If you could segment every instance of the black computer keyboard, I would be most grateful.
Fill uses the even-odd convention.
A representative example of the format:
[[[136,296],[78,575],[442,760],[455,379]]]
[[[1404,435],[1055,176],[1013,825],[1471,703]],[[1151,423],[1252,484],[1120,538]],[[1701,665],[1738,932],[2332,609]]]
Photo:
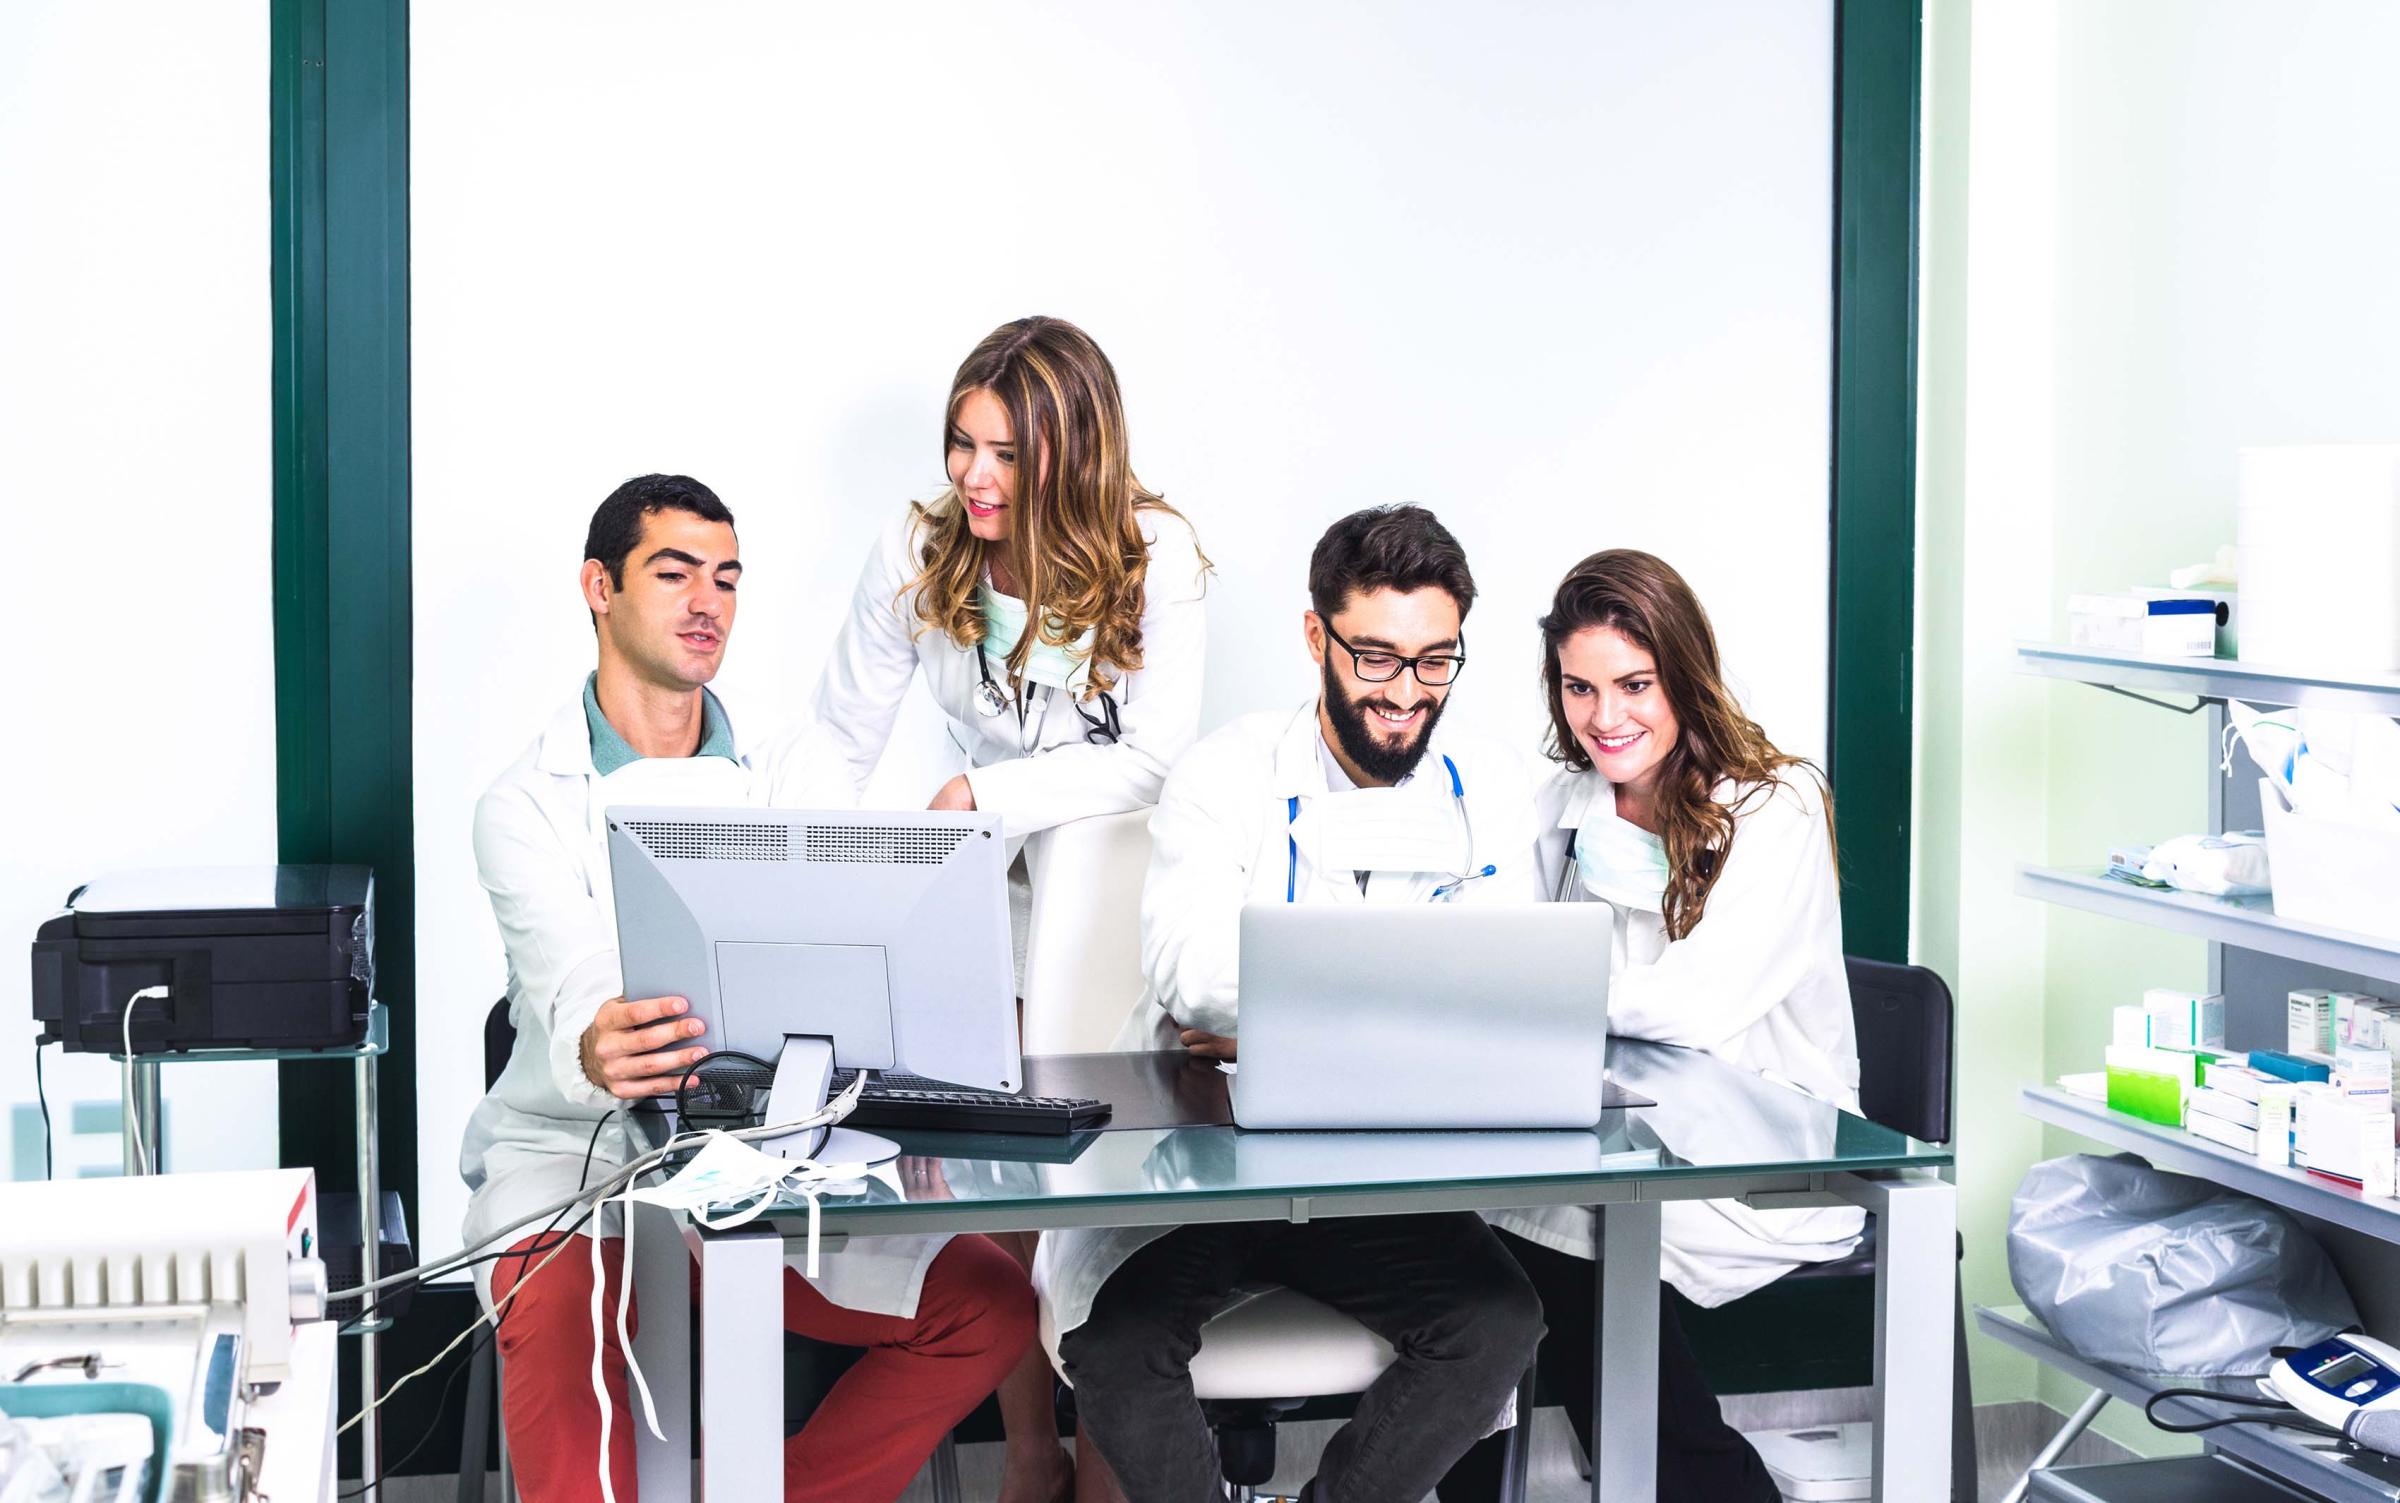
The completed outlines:
[[[871,1080],[844,1125],[865,1129],[984,1132],[1061,1136],[1097,1127],[1111,1115],[1111,1104],[1091,1098],[1031,1097],[970,1089],[909,1075],[887,1074]],[[847,1072],[837,1072],[832,1090],[837,1092],[847,1086]]]

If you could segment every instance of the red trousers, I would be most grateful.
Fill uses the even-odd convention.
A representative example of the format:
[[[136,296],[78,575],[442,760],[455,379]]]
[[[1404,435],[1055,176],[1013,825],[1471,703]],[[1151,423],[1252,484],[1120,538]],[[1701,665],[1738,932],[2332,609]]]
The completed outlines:
[[[793,1270],[784,1271],[784,1330],[867,1351],[840,1379],[799,1435],[785,1440],[783,1497],[793,1503],[886,1503],[899,1497],[946,1434],[994,1389],[1035,1336],[1035,1301],[1023,1269],[1004,1251],[981,1236],[959,1236],[945,1247],[927,1272],[913,1318],[869,1314],[832,1305]],[[505,1308],[497,1337],[503,1361],[501,1407],[515,1476],[525,1503],[586,1503],[601,1496],[597,1473],[601,1420],[591,1387],[591,1259],[587,1239],[578,1234]],[[615,1304],[623,1271],[621,1241],[603,1241],[605,1379],[613,1412],[608,1455],[613,1488],[619,1503],[636,1503],[635,1425],[615,1323]],[[537,1240],[528,1237],[493,1265],[492,1298],[504,1296],[542,1257],[517,1257]]]

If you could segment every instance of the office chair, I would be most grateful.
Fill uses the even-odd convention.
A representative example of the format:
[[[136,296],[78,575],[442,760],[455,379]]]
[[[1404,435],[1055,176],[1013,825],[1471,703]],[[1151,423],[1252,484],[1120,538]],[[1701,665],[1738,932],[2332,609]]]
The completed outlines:
[[[1026,1053],[1108,1052],[1147,985],[1140,966],[1140,896],[1149,861],[1148,809],[1061,824],[1028,840],[1027,858],[1034,889],[1028,936],[1023,1034]],[[1274,1471],[1276,1422],[1310,1398],[1361,1393],[1396,1359],[1389,1344],[1352,1319],[1289,1289],[1275,1289],[1208,1322],[1190,1376],[1217,1437],[1222,1472],[1234,1503],[1248,1503]],[[1054,1323],[1045,1317],[1041,1325],[1046,1353],[1065,1390]],[[1524,1446],[1531,1409],[1520,1407],[1520,1427],[1512,1437],[1511,1478],[1523,1475],[1515,1453]]]
[[[471,1345],[467,1391],[463,1406],[457,1503],[484,1503],[487,1441],[491,1435],[498,1434],[498,1465],[503,1503],[516,1503],[518,1495],[509,1459],[506,1433],[498,1414],[498,1353],[495,1338]],[[487,1093],[496,1084],[514,1048],[515,1032],[509,1013],[509,999],[504,995],[494,1005],[484,1021],[483,1050]]]
[[[457,1498],[460,1503],[484,1503],[487,1438],[495,1433],[499,1436],[498,1461],[504,1503],[516,1503],[518,1495],[509,1458],[505,1426],[497,1422],[498,1355],[495,1343],[485,1341],[472,1349],[463,1414]],[[786,1419],[794,1431],[856,1356],[855,1351],[797,1336],[786,1336]],[[516,1035],[509,1013],[509,1001],[504,995],[488,1013],[483,1027],[486,1091],[495,1085],[512,1052]],[[954,1438],[946,1436],[930,1461],[937,1503],[959,1503],[963,1497]]]
[[[1927,1142],[1948,1143],[1953,1135],[1953,997],[1940,976],[1928,968],[1845,957],[1860,1059],[1860,1113],[1871,1121]],[[1801,1265],[1760,1294],[1839,1297],[1852,1292],[1871,1306],[1877,1251],[1875,1223],[1870,1218],[1856,1251],[1841,1260]],[[1954,1302],[1952,1494],[1957,1501],[1976,1498],[1976,1448],[1961,1294]],[[1717,1314],[1685,1308],[1686,1329],[1707,1324]],[[1732,1325],[1746,1300],[1721,1307]]]

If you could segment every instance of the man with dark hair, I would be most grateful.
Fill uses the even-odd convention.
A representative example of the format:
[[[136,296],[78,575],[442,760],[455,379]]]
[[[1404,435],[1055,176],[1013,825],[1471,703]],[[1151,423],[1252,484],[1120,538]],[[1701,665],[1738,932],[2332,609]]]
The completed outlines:
[[[618,804],[721,805],[798,801],[802,787],[769,788],[737,752],[725,709],[708,689],[730,641],[741,569],[732,515],[708,488],[684,476],[648,475],[622,484],[593,515],[579,585],[597,635],[597,668],[476,806],[473,834],[477,865],[504,939],[515,1044],[504,1072],[471,1117],[460,1160],[472,1193],[465,1231],[471,1249],[495,1240],[527,1213],[565,1199],[645,1150],[623,1107],[667,1094],[708,1045],[684,998],[623,996],[602,813]],[[786,1270],[781,1316],[785,1329],[868,1350],[786,1447],[782,1497],[836,1503],[897,1498],[944,1435],[995,1387],[1033,1338],[1033,1297],[1017,1262],[983,1237],[866,1239],[823,1255],[819,1279]],[[573,1226],[516,1236],[478,1273],[487,1301],[504,1301],[502,1411],[519,1489],[533,1503],[596,1499],[603,1465],[619,1499],[634,1498],[633,1428],[615,1325],[608,1322],[595,1363],[592,1247]],[[625,1273],[614,1214],[595,1226],[610,1304]],[[605,1457],[594,1372],[604,1372],[612,1415]]]
[[[1245,903],[1539,902],[1532,799],[1523,762],[1506,747],[1436,730],[1466,660],[1462,623],[1475,589],[1457,540],[1422,507],[1384,507],[1346,516],[1327,531],[1312,557],[1302,635],[1321,685],[1296,711],[1245,716],[1201,740],[1170,772],[1151,826],[1154,853],[1142,899],[1142,955],[1149,989],[1121,1044],[1236,1058],[1240,914]],[[1496,1426],[1542,1332],[1539,1299],[1483,1220],[1463,1214],[1057,1232],[1044,1237],[1035,1271],[1088,1434],[1135,1500],[1166,1503],[1216,1498],[1217,1456],[1188,1375],[1205,1323],[1246,1285],[1283,1284],[1353,1316],[1391,1342],[1399,1357],[1362,1397],[1354,1419],[1330,1442],[1304,1500],[1345,1503],[1422,1498],[1470,1444]]]

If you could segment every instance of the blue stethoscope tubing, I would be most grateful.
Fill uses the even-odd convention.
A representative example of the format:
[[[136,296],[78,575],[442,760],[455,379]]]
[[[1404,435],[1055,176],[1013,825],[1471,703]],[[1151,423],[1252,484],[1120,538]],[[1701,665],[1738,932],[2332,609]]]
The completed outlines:
[[[1471,822],[1464,799],[1462,778],[1453,760],[1446,754],[1440,758],[1449,778],[1455,807],[1466,837],[1468,855],[1471,862],[1474,848]],[[1287,905],[1296,901],[1297,848],[1296,836],[1291,832],[1301,805],[1299,795],[1287,797]],[[1429,901],[1441,901],[1454,896],[1468,881],[1496,874],[1496,866],[1487,863],[1479,870],[1457,876],[1450,881],[1437,886],[1429,896]]]

